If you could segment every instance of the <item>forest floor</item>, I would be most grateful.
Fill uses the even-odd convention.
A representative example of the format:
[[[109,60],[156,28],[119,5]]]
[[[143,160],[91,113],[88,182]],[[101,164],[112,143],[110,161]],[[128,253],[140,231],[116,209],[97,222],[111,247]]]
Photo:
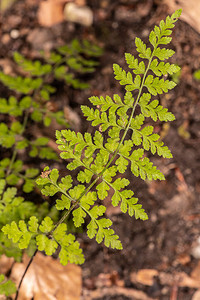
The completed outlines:
[[[159,96],[160,102],[170,110],[176,116],[176,120],[167,126],[161,123],[156,123],[156,131],[162,136],[163,140],[173,153],[173,159],[152,158],[152,160],[165,175],[166,181],[145,182],[125,174],[130,178],[132,187],[136,195],[149,215],[149,220],[142,222],[120,213],[118,209],[114,209],[108,204],[108,213],[114,224],[115,229],[123,244],[123,251],[113,251],[88,239],[84,233],[78,234],[87,261],[82,265],[82,299],[103,300],[153,299],[166,300],[200,300],[196,290],[200,289],[200,247],[198,243],[200,236],[200,129],[200,83],[193,78],[194,71],[200,68],[200,35],[186,23],[179,20],[173,32],[172,48],[177,52],[171,60],[182,68],[180,75],[176,78],[178,85],[166,95]],[[67,104],[76,114],[80,119],[79,129],[88,130],[88,124],[81,115],[80,105],[88,103],[88,97],[95,95],[111,96],[115,93],[123,94],[122,88],[114,79],[112,68],[113,62],[125,67],[124,52],[134,53],[134,37],[141,37],[145,42],[151,29],[169,14],[168,7],[160,1],[146,0],[123,0],[87,1],[94,14],[94,24],[89,28],[66,22],[47,28],[39,26],[36,16],[38,7],[37,1],[23,0],[16,3],[2,16],[0,30],[1,45],[0,50],[0,67],[5,68],[6,62],[11,60],[14,51],[18,51],[23,54],[30,57],[36,56],[37,51],[50,44],[54,47],[58,44],[68,42],[73,38],[88,39],[103,47],[104,51],[96,72],[87,78],[91,87],[87,90],[81,91],[68,88],[65,93],[54,99],[59,107],[59,101],[64,97]],[[0,97],[4,96],[5,88],[0,85]],[[19,33],[16,39],[15,32]]]

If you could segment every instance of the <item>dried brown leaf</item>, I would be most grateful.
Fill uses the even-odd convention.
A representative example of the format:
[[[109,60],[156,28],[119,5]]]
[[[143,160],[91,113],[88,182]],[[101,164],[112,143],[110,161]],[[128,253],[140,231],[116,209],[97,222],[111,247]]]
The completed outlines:
[[[28,300],[34,298],[34,300],[79,300],[81,292],[81,267],[71,264],[66,265],[68,266],[63,266],[56,260],[51,257],[44,256],[40,253],[37,253],[25,277],[20,290],[18,300]],[[28,263],[29,259],[25,254],[23,258],[23,263],[16,263],[12,269],[11,278],[18,285],[22,275]]]
[[[14,262],[14,258],[12,257],[7,257],[7,256],[3,254],[0,259],[0,274],[6,274],[11,268]]]
[[[198,0],[189,0],[191,1],[185,0],[165,0],[164,2],[167,4],[170,10],[170,12],[174,12],[177,9],[182,8],[182,10],[183,10],[180,18],[186,22],[197,31],[200,33],[200,20],[199,16],[200,12],[200,1]]]

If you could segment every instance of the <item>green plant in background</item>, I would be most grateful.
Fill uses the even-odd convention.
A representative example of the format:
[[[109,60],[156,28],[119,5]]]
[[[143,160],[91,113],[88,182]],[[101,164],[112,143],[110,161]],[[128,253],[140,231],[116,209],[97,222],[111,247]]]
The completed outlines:
[[[80,75],[94,71],[98,62],[89,58],[101,56],[102,50],[98,47],[84,40],[82,45],[78,40],[73,40],[71,44],[62,46],[51,52],[48,55],[43,53],[41,61],[38,60],[34,61],[27,59],[19,53],[14,53],[14,60],[17,65],[18,75],[14,76],[8,75],[0,71],[0,81],[7,87],[15,93],[7,99],[5,98],[0,98],[0,111],[2,115],[0,126],[0,143],[2,153],[0,163],[0,210],[1,214],[0,223],[0,228],[13,221],[27,220],[33,215],[42,220],[45,216],[50,215],[55,222],[58,217],[58,211],[53,207],[50,209],[47,202],[39,205],[26,200],[16,194],[21,194],[20,187],[25,194],[33,191],[35,184],[35,179],[40,172],[39,166],[34,164],[34,158],[55,160],[59,159],[57,154],[53,149],[48,146],[49,138],[44,136],[35,137],[31,130],[32,125],[37,126],[38,133],[42,131],[39,129],[43,126],[49,127],[53,119],[59,124],[63,126],[68,126],[63,111],[53,111],[49,103],[51,96],[56,93],[55,83],[59,81],[63,82],[68,86],[78,89],[88,88],[88,84],[79,80]],[[19,247],[6,237],[1,230],[0,235],[0,254],[6,254],[8,257],[13,256],[17,262],[21,260],[22,252]],[[35,248],[34,240],[30,245],[27,251],[31,256]],[[0,285],[0,293],[11,284],[3,281],[3,285]],[[8,187],[8,185],[17,187]]]
[[[139,38],[135,39],[136,49],[141,60],[128,53],[124,56],[131,71],[127,72],[117,64],[113,66],[115,77],[125,88],[125,93],[123,99],[118,95],[103,97],[91,97],[90,101],[96,108],[85,106],[81,107],[83,113],[96,129],[94,135],[87,132],[83,134],[74,132],[68,129],[55,132],[61,158],[67,161],[67,169],[71,171],[77,169],[77,178],[73,179],[71,175],[61,177],[58,170],[46,167],[36,182],[44,196],[52,196],[57,195],[56,206],[57,211],[64,211],[62,218],[55,224],[50,216],[45,217],[40,223],[34,213],[27,222],[21,219],[18,223],[14,220],[2,228],[4,234],[22,249],[26,249],[33,240],[39,251],[44,251],[47,255],[51,255],[58,249],[60,262],[64,265],[69,262],[80,264],[84,262],[84,257],[78,242],[72,234],[67,232],[67,226],[65,222],[70,213],[76,227],[82,226],[87,216],[87,234],[90,239],[95,238],[98,243],[104,242],[105,246],[115,249],[123,249],[118,236],[111,227],[113,222],[105,216],[106,208],[103,204],[103,200],[108,196],[108,191],[111,196],[112,206],[120,205],[122,213],[127,213],[137,219],[147,220],[148,217],[132,190],[127,188],[131,181],[122,176],[129,166],[132,174],[145,180],[164,180],[164,176],[145,155],[145,150],[166,158],[171,158],[172,154],[160,139],[158,134],[154,133],[154,126],[145,125],[145,119],[149,117],[154,121],[158,120],[167,122],[175,119],[174,115],[161,105],[158,100],[153,97],[168,91],[175,87],[175,83],[162,76],[178,72],[180,68],[173,64],[163,62],[173,55],[174,51],[160,46],[169,44],[171,40],[170,36],[175,23],[181,14],[181,10],[177,10],[171,17],[167,17],[165,21],[161,21],[159,25],[154,27],[149,36],[150,48]],[[136,113],[136,107],[140,107],[140,112]],[[137,93],[137,97],[133,98],[133,93]]]
[[[193,75],[196,80],[200,80],[200,70],[196,70]]]
[[[56,89],[53,84],[55,79],[60,81],[64,81],[67,85],[71,85],[77,89],[87,88],[88,84],[80,81],[75,75],[95,71],[94,67],[98,64],[96,61],[89,59],[89,56],[97,56],[101,55],[102,51],[98,46],[93,45],[86,41],[83,41],[83,45],[77,40],[73,40],[71,44],[62,46],[51,52],[47,55],[42,56],[47,62],[42,63],[38,60],[32,61],[25,58],[19,53],[14,53],[14,60],[26,76],[12,76],[0,72],[0,81],[10,89],[16,92],[16,96],[10,96],[9,99],[0,98],[0,112],[12,118],[10,123],[9,118],[5,118],[5,122],[0,123],[0,145],[6,148],[11,148],[13,151],[13,156],[4,158],[0,162],[0,178],[5,178],[8,185],[15,185],[22,181],[23,183],[23,191],[28,192],[32,191],[34,187],[34,179],[39,173],[39,169],[35,168],[25,167],[23,161],[17,158],[18,153],[24,151],[31,157],[38,157],[41,159],[57,159],[57,155],[48,145],[49,139],[46,137],[40,137],[32,140],[27,134],[27,130],[31,121],[36,122],[41,126],[41,122],[48,128],[54,118],[58,124],[67,126],[63,111],[53,111],[48,104],[52,94],[56,93]]]
[[[16,288],[14,283],[10,280],[6,280],[4,275],[2,273],[0,276],[0,294],[2,294],[6,296],[8,296],[14,294],[16,292]]]

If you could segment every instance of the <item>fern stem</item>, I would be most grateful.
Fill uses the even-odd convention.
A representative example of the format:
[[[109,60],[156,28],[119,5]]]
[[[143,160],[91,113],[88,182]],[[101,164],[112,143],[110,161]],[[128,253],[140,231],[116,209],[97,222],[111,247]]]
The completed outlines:
[[[152,60],[154,56],[154,54],[159,44],[159,39],[155,45],[150,58],[149,59],[148,64],[144,73],[139,90],[137,97],[133,106],[132,111],[130,116],[129,121],[126,127],[123,135],[113,155],[109,161],[103,169],[97,176],[93,181],[87,188],[80,196],[76,201],[74,198],[75,202],[71,207],[58,222],[55,226],[51,233],[66,219],[71,212],[78,204],[83,196],[87,194],[100,178],[103,174],[108,168],[116,157],[118,153],[120,147],[124,141],[128,131],[130,129],[131,123],[132,120],[136,109],[136,107],[140,99],[144,85],[145,80],[147,76],[148,71],[149,71]],[[90,215],[88,211],[87,213]]]
[[[65,220],[76,206],[77,206],[83,196],[87,194],[100,178],[103,174],[108,168],[111,164],[117,155],[120,147],[124,140],[130,127],[130,125],[134,115],[136,107],[140,98],[146,77],[149,70],[150,65],[153,57],[154,56],[154,52],[157,46],[156,46],[153,51],[145,72],[143,78],[142,77],[142,82],[139,90],[137,98],[135,101],[131,114],[130,118],[123,135],[118,146],[113,155],[107,164],[104,168],[97,176],[84,192],[80,196],[71,207],[56,224],[55,226],[50,233],[51,234],[55,231],[58,226],[65,221]],[[86,212],[90,215],[88,211]]]
[[[123,135],[118,145],[118,146],[109,162],[107,164],[99,175],[100,176],[104,173],[111,164],[117,155],[120,147],[124,140],[130,127],[130,125],[134,115],[136,107],[139,101],[142,91],[142,90],[144,86],[144,82],[146,78],[148,72],[156,47],[155,47],[152,53],[152,55],[150,59],[143,77],[142,81],[138,94],[137,99],[135,101],[131,114],[130,118]]]

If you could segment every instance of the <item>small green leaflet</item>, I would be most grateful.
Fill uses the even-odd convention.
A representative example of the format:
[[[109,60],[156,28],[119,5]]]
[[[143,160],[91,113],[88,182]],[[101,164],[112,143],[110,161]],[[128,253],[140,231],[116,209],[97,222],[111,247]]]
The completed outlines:
[[[154,100],[150,102],[151,98],[151,95],[148,93],[143,93],[140,99],[138,104],[140,105],[141,110],[142,114],[146,117],[150,117],[155,121],[157,121],[158,118],[161,121],[166,121],[164,122],[176,120],[175,119],[175,117],[170,111],[169,113],[167,108],[163,108],[163,106],[159,105],[159,101],[158,100]]]
[[[145,81],[144,86],[146,86],[150,94],[154,95],[155,97],[158,94],[162,94],[164,91],[165,93],[172,89],[176,86],[176,83],[172,81],[161,79],[160,79],[157,77],[154,78],[152,75],[148,75]]]
[[[2,273],[0,276],[0,294],[2,295],[9,296],[15,293],[17,289],[16,288],[15,283],[10,280],[5,280],[5,277]]]
[[[138,51],[139,55],[140,58],[144,58],[149,60],[151,57],[151,50],[149,47],[148,49],[146,45],[140,38],[136,37],[135,42],[136,48],[137,46],[136,50]]]

